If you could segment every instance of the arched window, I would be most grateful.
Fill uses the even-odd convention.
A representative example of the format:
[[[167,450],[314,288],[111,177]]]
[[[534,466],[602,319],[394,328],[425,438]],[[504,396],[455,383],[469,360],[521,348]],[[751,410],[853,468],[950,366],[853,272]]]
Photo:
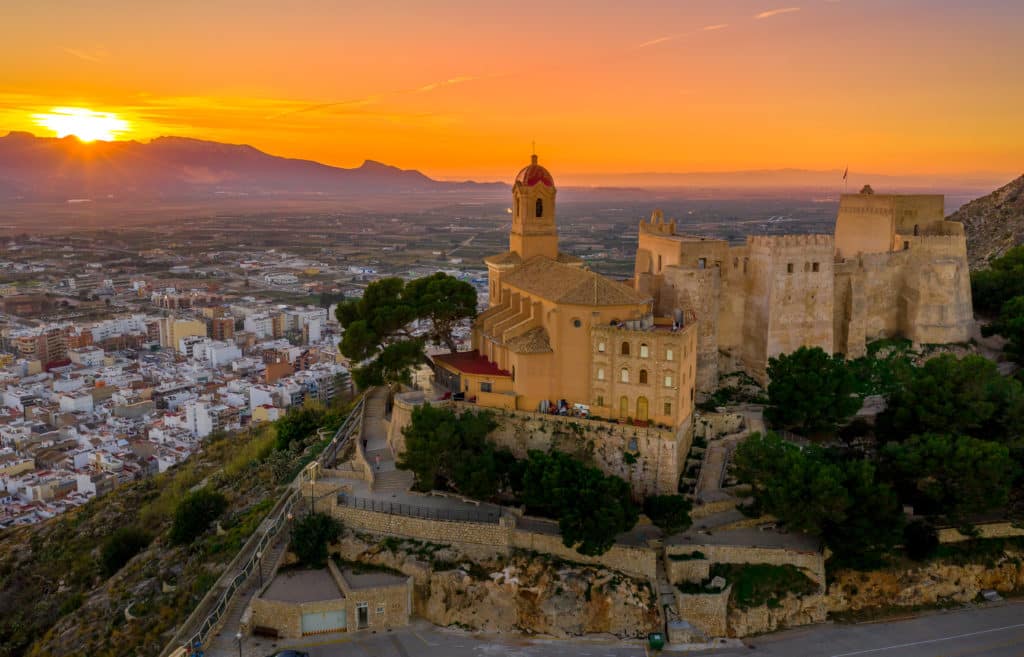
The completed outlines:
[[[647,370],[641,369],[639,373],[639,384],[648,384],[648,375]]]
[[[626,396],[622,396],[620,399],[619,409],[620,417],[624,418],[629,416],[629,408],[630,407],[628,398]]]
[[[543,200],[538,198],[536,201],[535,215],[538,219],[543,216]]]
[[[622,368],[620,372],[620,379],[622,383],[629,383],[629,372],[627,368]]]
[[[669,361],[673,361],[674,357],[674,354],[673,349],[669,348],[667,349],[666,350],[666,360]]]
[[[918,236],[919,234],[919,225],[917,224],[915,224],[913,230],[913,234],[914,236]]]
[[[621,345],[620,354],[624,356],[630,356],[630,346],[628,342],[623,342]]]
[[[598,345],[598,352],[603,353],[605,352],[605,343],[603,342],[599,342]]]
[[[649,349],[647,344],[640,344],[640,350],[639,354],[641,358],[649,358]]]
[[[605,373],[603,368],[598,368],[596,374],[596,376],[597,380],[601,380],[603,381],[605,377]]]

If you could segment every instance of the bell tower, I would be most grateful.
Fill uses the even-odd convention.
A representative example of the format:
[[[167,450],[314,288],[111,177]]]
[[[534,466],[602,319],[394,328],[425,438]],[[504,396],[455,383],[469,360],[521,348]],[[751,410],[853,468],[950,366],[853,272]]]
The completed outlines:
[[[517,254],[524,261],[539,254],[552,259],[558,259],[558,241],[555,206],[556,189],[551,175],[546,168],[538,164],[538,157],[534,154],[531,158],[531,164],[522,169],[517,176],[513,188],[512,228],[510,234],[510,251]]]

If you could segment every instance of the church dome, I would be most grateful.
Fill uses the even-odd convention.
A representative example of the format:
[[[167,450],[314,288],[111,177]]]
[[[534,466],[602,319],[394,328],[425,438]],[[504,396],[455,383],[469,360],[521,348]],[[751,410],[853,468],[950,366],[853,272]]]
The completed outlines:
[[[549,187],[554,187],[553,179],[549,171],[544,167],[538,164],[538,157],[534,154],[531,158],[531,164],[523,168],[516,177],[515,182],[531,187],[541,183]]]

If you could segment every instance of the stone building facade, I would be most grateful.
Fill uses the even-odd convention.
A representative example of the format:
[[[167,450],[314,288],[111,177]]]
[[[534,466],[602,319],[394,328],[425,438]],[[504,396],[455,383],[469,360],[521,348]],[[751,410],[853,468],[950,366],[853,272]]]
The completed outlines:
[[[697,323],[697,389],[707,394],[717,388],[719,373],[740,368],[764,384],[768,359],[806,345],[853,358],[865,354],[867,342],[882,338],[904,337],[916,343],[942,344],[968,341],[973,320],[965,235],[961,224],[944,220],[942,195],[875,195],[868,186],[859,194],[842,194],[834,235],[749,236],[743,245],[730,245],[727,241],[677,234],[676,224],[657,212],[640,224],[635,269],[635,290],[653,297],[655,315],[680,315]]]

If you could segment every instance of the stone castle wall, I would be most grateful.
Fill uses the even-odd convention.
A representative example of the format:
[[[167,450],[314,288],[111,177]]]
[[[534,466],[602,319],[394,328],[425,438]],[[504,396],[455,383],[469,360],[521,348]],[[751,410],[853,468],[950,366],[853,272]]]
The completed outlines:
[[[557,449],[590,462],[607,474],[618,476],[629,483],[636,499],[656,494],[675,494],[678,490],[678,484],[692,440],[692,416],[675,431],[663,429],[519,411],[493,411],[498,427],[488,437],[495,445],[508,449],[519,459],[527,458],[527,451]],[[469,403],[445,402],[459,412],[488,410]]]
[[[336,505],[329,511],[348,527],[372,533],[413,539],[457,547],[470,557],[483,559],[509,553],[513,548],[543,553],[577,563],[602,566],[653,581],[656,576],[656,552],[650,548],[616,544],[604,554],[597,556],[583,555],[563,545],[560,535],[530,531],[516,526],[515,516],[504,515],[500,523],[451,522],[401,516]]]
[[[825,582],[824,555],[820,552],[806,552],[790,549],[749,546],[698,544],[666,545],[665,556],[666,573],[673,583],[684,581],[700,581],[707,577],[707,569],[712,563],[792,565],[802,570],[810,577],[823,586]],[[692,559],[681,561],[672,560],[671,555],[691,555],[695,552],[703,553],[707,565],[699,563],[702,559]]]

